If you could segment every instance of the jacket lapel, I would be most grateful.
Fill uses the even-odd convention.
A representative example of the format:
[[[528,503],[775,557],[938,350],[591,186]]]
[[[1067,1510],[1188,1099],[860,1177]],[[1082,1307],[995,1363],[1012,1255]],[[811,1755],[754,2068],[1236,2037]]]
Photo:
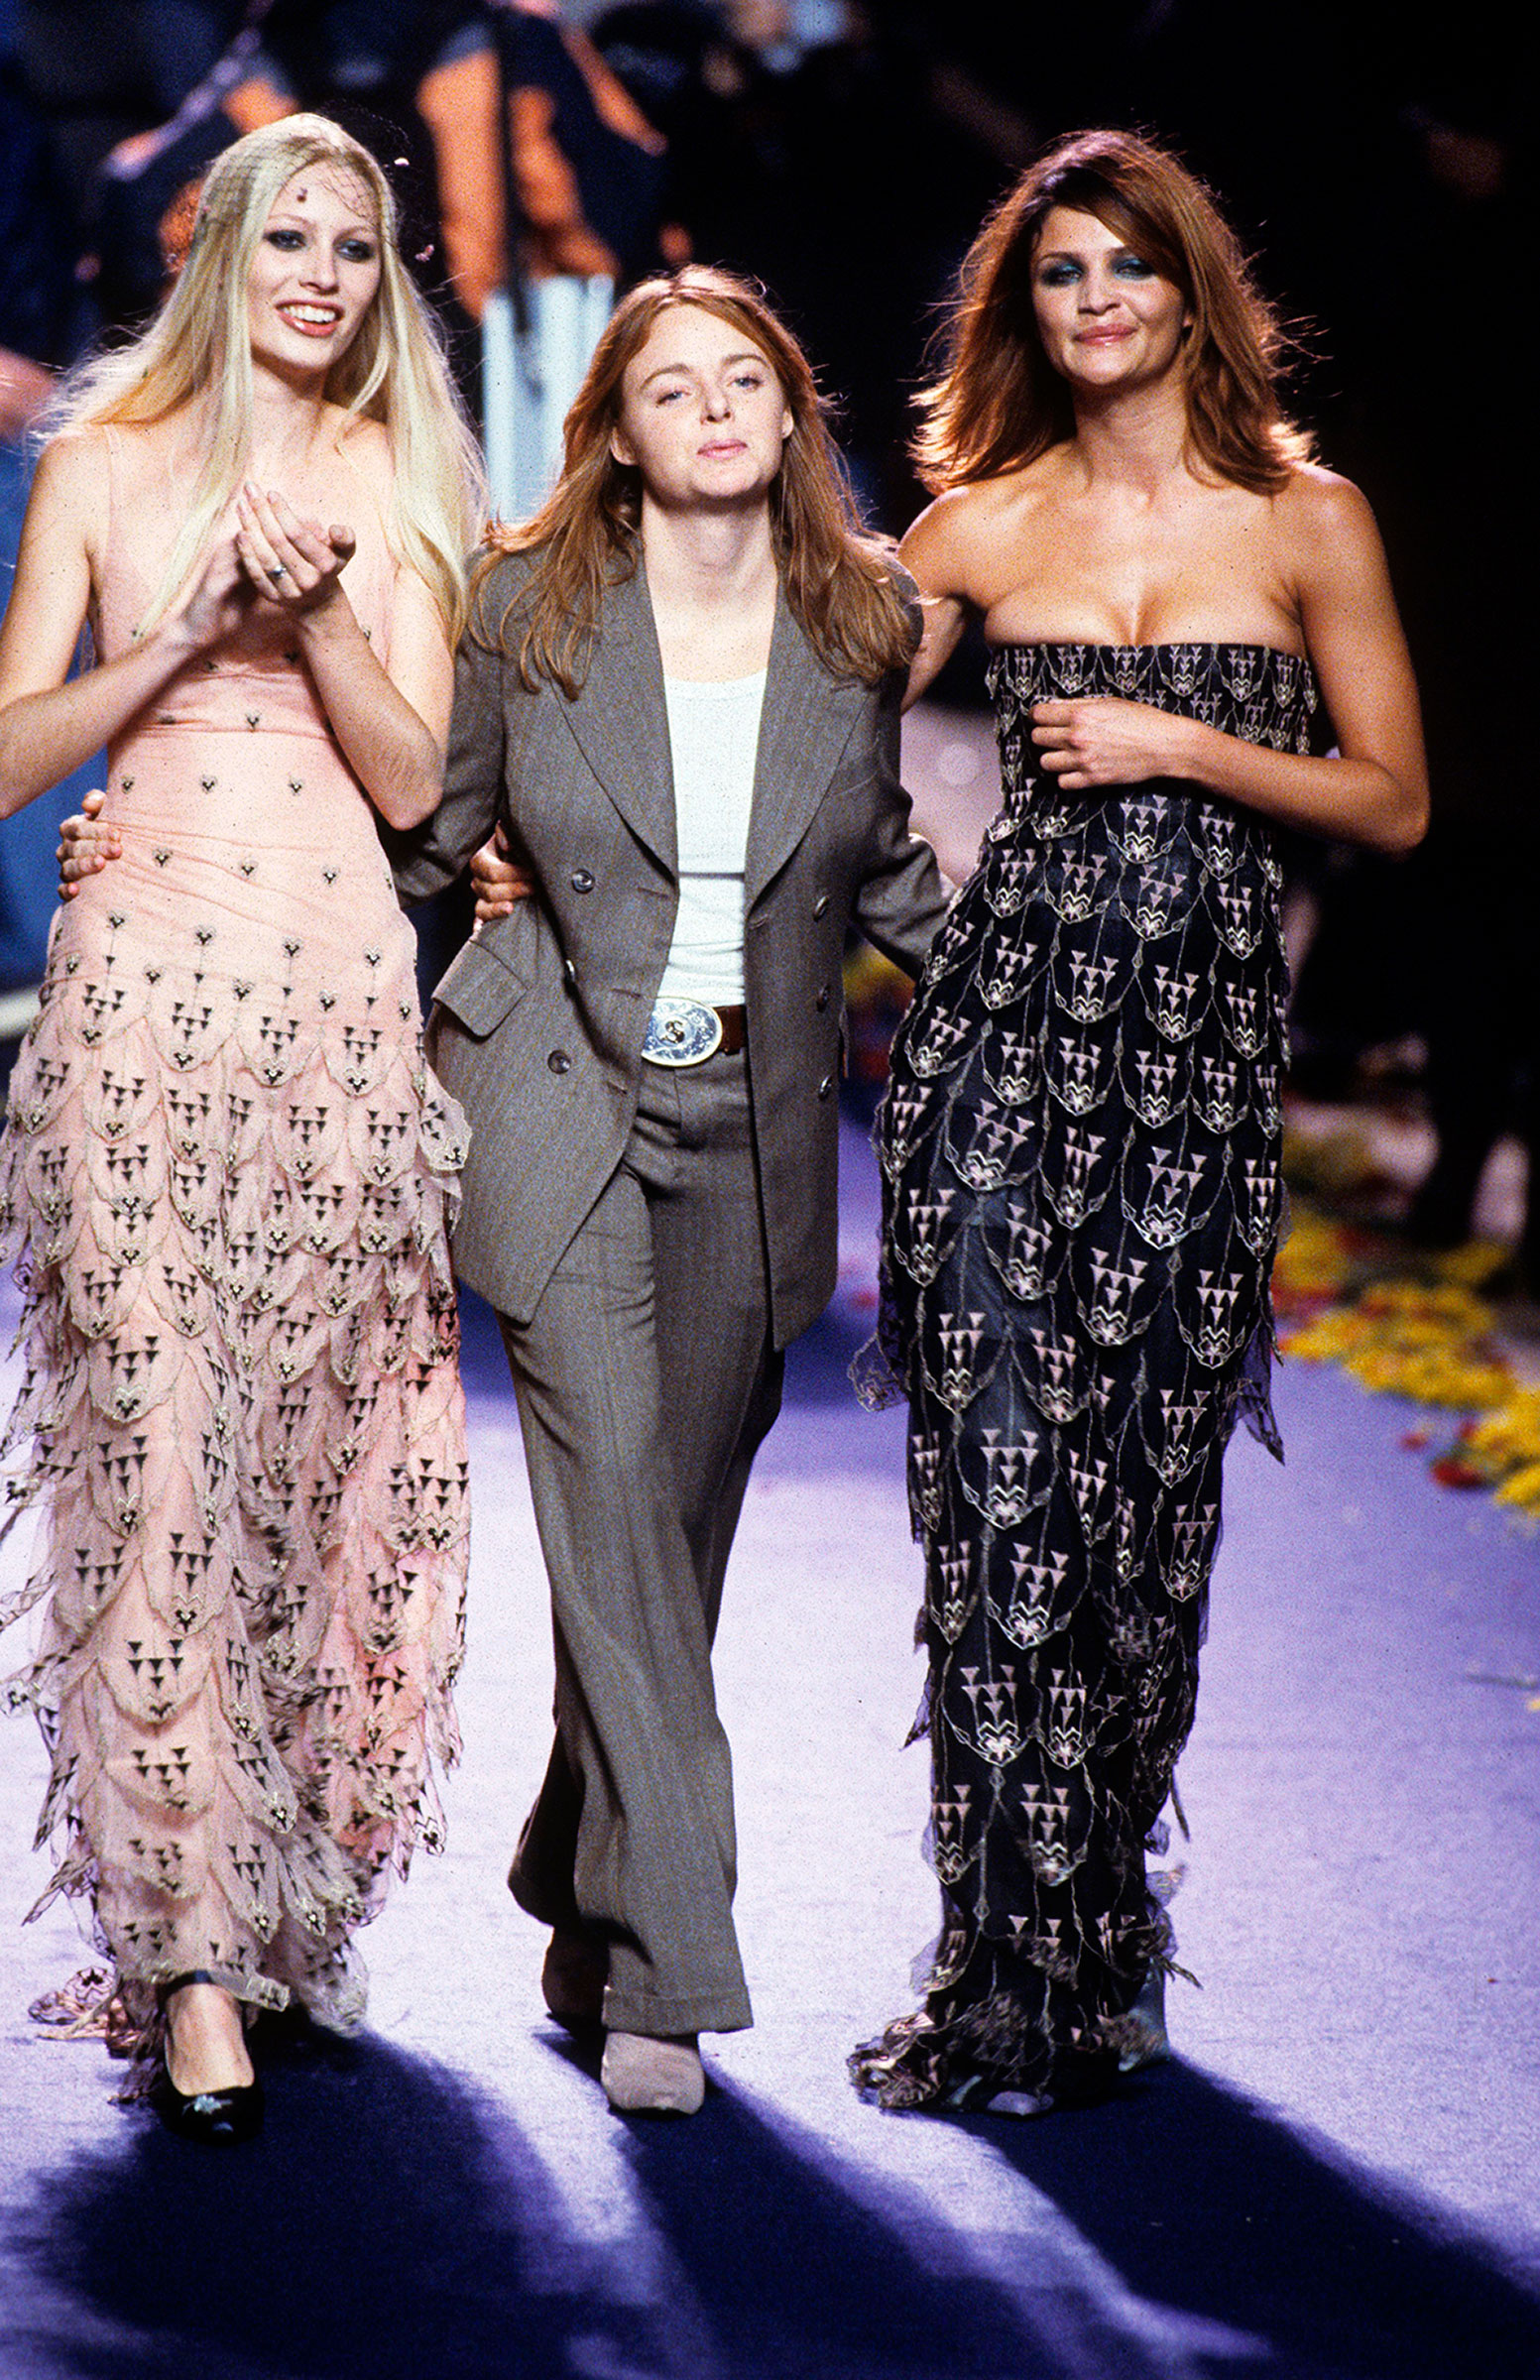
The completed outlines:
[[[796,624],[782,591],[778,597],[759,739],[746,866],[745,902],[747,910],[783,865],[801,839],[822,800],[858,715],[866,688],[832,679]]]
[[[560,701],[569,726],[595,774],[629,827],[671,874],[677,875],[676,811],[661,661],[644,571],[640,564],[634,576],[607,593],[587,681],[575,702]],[[758,746],[746,866],[745,900],[748,907],[784,864],[805,832],[827,789],[857,717],[866,688],[832,679],[794,621],[782,591],[777,600]]]
[[[677,875],[676,815],[668,728],[658,644],[641,561],[632,577],[606,593],[586,683],[574,703],[557,695],[573,735],[593,771],[627,825],[671,874]]]

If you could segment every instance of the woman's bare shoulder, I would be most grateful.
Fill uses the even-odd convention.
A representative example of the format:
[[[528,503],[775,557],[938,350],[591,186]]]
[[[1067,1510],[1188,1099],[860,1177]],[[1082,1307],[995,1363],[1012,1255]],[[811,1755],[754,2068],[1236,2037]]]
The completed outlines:
[[[1389,591],[1388,567],[1382,539],[1370,505],[1361,489],[1348,478],[1315,464],[1297,465],[1272,505],[1277,568],[1301,619],[1319,619],[1321,607],[1354,606],[1365,620],[1393,600]]]
[[[1287,539],[1304,551],[1377,536],[1372,511],[1361,488],[1345,476],[1312,461],[1293,464],[1285,484],[1272,501],[1275,521]]]
[[[96,424],[62,428],[48,440],[39,456],[30,491],[25,538],[33,551],[53,552],[59,537],[91,558],[93,570],[114,509],[113,461],[107,433]]]
[[[88,501],[99,504],[103,521],[114,498],[119,504],[152,497],[158,506],[166,503],[168,478],[183,496],[196,479],[201,460],[195,427],[182,410],[153,421],[88,422],[62,427],[44,450],[43,464],[53,464]]]
[[[106,504],[112,457],[108,431],[99,424],[87,423],[60,429],[48,439],[39,456],[34,477],[34,488],[48,491],[57,498]]]
[[[1002,537],[1018,534],[1024,519],[1045,499],[1051,475],[1046,456],[1021,469],[944,490],[916,519],[901,542],[900,556],[924,588],[969,595],[979,574],[998,558]]]

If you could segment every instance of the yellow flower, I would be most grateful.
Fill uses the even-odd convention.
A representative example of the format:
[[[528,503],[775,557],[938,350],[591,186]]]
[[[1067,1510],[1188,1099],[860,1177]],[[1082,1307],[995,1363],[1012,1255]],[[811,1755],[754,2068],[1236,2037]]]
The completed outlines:
[[[1510,1473],[1495,1489],[1495,1501],[1527,1511],[1540,1513],[1540,1460],[1528,1464]]]
[[[1337,1363],[1370,1392],[1393,1394],[1470,1417],[1443,1463],[1491,1482],[1497,1500],[1514,1513],[1540,1522],[1540,1386],[1523,1386],[1492,1348],[1493,1308],[1475,1293],[1504,1253],[1492,1243],[1474,1243],[1439,1261],[1435,1279],[1363,1278],[1369,1260],[1354,1251],[1354,1239],[1303,1199],[1298,1201],[1289,1240],[1280,1252],[1275,1277],[1280,1299],[1337,1299],[1279,1338],[1285,1354],[1304,1361]],[[1323,1180],[1322,1144],[1314,1143],[1299,1166],[1310,1180]],[[1351,1152],[1345,1147],[1328,1155],[1345,1165]]]

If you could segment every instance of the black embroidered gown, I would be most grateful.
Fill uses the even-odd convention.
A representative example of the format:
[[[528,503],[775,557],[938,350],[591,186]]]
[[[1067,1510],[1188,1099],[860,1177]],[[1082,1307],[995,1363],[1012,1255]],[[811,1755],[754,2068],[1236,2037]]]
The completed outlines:
[[[885,1176],[884,1296],[876,1374],[910,1397],[910,1508],[926,1554],[927,1706],[933,1760],[931,1854],[942,1888],[943,1922],[920,2009],[852,2058],[857,2085],[890,2106],[1095,2089],[1149,2038],[1133,2006],[1152,1970],[1170,1967],[1171,1930],[1145,1879],[1145,1850],[1164,1847],[1160,1816],[1193,1718],[1209,1577],[1219,1537],[1222,1453],[1239,1413],[1280,1454],[1268,1403],[1269,1278],[1281,1217],[1279,1085],[1287,985],[1275,862],[1262,821],[1172,779],[1067,794],[1038,764],[1030,707],[1041,700],[1112,694],[1198,718],[1249,742],[1304,753],[1317,697],[1306,661],[1262,647],[1006,647],[991,665],[1006,792],[977,869],[942,929],[896,1043],[876,1138]]]

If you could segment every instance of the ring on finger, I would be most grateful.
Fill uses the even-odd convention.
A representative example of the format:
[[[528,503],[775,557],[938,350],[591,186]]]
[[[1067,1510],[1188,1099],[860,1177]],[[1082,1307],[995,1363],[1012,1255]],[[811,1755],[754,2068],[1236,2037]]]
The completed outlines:
[[[267,574],[271,580],[281,580],[289,575],[287,566],[281,561],[275,561],[267,566]]]

